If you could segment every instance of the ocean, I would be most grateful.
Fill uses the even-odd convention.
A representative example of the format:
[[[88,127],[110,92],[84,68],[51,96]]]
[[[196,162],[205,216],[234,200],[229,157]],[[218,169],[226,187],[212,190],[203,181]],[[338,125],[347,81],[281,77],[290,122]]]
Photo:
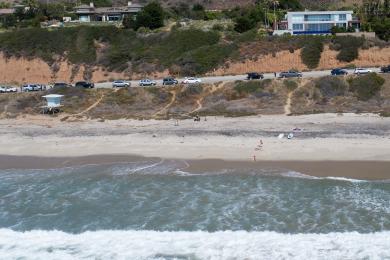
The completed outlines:
[[[341,178],[325,178],[313,177],[287,170],[273,169],[241,169],[227,168],[206,172],[186,172],[186,162],[178,160],[146,160],[141,161],[100,165],[88,165],[55,169],[21,169],[0,170],[0,259],[390,259],[390,181],[370,181]]]

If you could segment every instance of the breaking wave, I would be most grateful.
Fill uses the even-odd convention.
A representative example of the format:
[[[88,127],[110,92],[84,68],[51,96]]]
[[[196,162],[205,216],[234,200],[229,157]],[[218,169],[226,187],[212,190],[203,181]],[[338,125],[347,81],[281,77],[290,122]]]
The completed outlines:
[[[65,233],[60,231],[40,231],[16,232],[9,229],[0,229],[0,259],[126,259],[386,259],[390,257],[390,231],[366,234],[354,233],[302,234],[286,234],[271,232],[228,231],[211,233],[201,231],[191,232],[124,231],[99,231],[76,234]]]

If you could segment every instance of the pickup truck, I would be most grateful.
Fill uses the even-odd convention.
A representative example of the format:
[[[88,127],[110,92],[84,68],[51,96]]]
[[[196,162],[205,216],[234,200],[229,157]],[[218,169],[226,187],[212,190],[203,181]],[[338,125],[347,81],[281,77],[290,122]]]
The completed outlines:
[[[390,65],[382,67],[381,68],[381,72],[384,73],[390,73]]]

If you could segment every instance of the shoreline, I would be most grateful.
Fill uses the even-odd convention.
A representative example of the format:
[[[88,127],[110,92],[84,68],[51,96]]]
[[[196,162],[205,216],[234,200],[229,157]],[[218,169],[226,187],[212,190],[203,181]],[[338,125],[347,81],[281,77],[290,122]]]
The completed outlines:
[[[218,172],[223,169],[246,170],[280,170],[288,172],[297,173],[313,177],[324,178],[328,177],[364,180],[390,180],[390,162],[372,161],[259,161],[255,162],[235,161],[215,159],[205,159],[197,160],[170,159],[185,163],[189,167],[183,167],[179,170],[197,174]],[[142,161],[154,163],[165,159],[154,157],[145,157],[133,155],[105,155],[100,155],[75,157],[45,157],[23,156],[14,156],[0,155],[0,170],[21,169],[19,170],[30,169],[51,169],[71,167],[79,167],[87,165],[108,165],[120,163],[128,163]]]
[[[361,178],[390,179],[390,118],[384,118],[371,114],[315,114],[299,116],[269,115],[233,118],[211,117],[199,122],[189,119],[180,121],[178,126],[174,120],[114,120],[110,121],[82,120],[75,122],[62,122],[57,118],[42,116],[0,120],[0,168],[25,165],[29,168],[41,168],[46,165],[53,167],[65,167],[70,164],[79,165],[98,163],[118,163],[131,160],[158,160],[162,159],[191,162],[191,170],[209,170],[214,168],[221,169],[225,166],[238,167],[280,167],[310,175]],[[294,130],[294,139],[287,139],[286,135]],[[285,138],[277,138],[282,132]]]

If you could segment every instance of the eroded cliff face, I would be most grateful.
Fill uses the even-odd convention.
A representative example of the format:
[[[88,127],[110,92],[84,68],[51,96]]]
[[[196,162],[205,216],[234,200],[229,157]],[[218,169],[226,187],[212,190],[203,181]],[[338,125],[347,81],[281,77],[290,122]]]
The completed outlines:
[[[227,63],[226,67],[218,69],[211,73],[211,75],[238,74],[244,74],[249,71],[270,72],[278,72],[294,68],[300,70],[309,70],[301,61],[301,50],[296,50],[293,54],[288,51],[283,51],[279,52],[274,55],[271,54],[258,57],[256,61],[250,60],[246,60],[243,62],[239,62]],[[380,48],[376,47],[365,50],[359,50],[359,58],[349,63],[341,62],[337,60],[337,51],[330,50],[328,46],[326,46],[323,51],[319,65],[316,69],[317,70],[329,69],[337,67],[342,67],[351,64],[364,67],[377,66],[381,66],[390,64],[390,48]]]
[[[96,82],[122,78],[129,78],[123,73],[109,72],[100,67],[87,67],[83,65],[77,65],[71,64],[66,61],[58,61],[50,65],[41,59],[37,58],[31,59],[11,57],[7,58],[0,52],[0,82],[3,83],[14,84],[37,83],[45,84],[55,82],[66,82],[70,83],[85,79],[86,79]]]
[[[38,58],[30,59],[13,57],[9,58],[0,53],[0,84],[14,84],[37,83],[46,84],[61,81],[71,83],[85,79],[95,82],[100,82],[111,81],[115,79],[137,79],[148,76],[158,78],[169,75],[169,71],[156,72],[151,75],[110,72],[99,66],[88,66],[71,64],[65,60],[61,60],[49,65],[43,60]],[[243,74],[249,71],[270,72],[278,72],[294,68],[300,70],[307,70],[308,68],[302,63],[299,49],[293,53],[286,51],[282,51],[275,54],[260,56],[255,60],[246,60],[242,62],[229,62],[223,67],[208,74],[218,76],[230,74]],[[380,66],[390,64],[390,48],[379,48],[375,47],[367,50],[359,50],[359,58],[350,63],[359,66],[366,67],[375,66]],[[348,64],[338,61],[336,57],[338,52],[325,47],[321,59],[319,63],[318,70],[342,67]]]

